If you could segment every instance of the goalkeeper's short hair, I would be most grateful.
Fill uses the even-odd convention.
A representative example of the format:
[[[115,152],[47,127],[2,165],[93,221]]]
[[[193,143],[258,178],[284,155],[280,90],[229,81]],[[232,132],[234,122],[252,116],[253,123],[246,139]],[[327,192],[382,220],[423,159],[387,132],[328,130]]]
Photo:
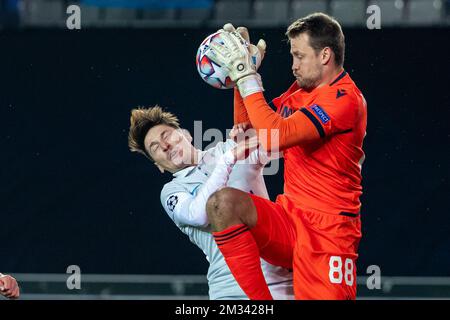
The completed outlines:
[[[336,65],[343,66],[345,53],[345,38],[341,27],[338,21],[326,14],[318,12],[319,13],[313,13],[307,16],[294,21],[287,29],[286,34],[289,40],[294,38],[303,33],[307,33],[309,37],[309,44],[316,52],[316,53],[326,47],[331,48],[334,53]]]
[[[153,107],[148,108],[140,107],[136,108],[131,111],[129,135],[128,136],[128,145],[131,151],[140,153],[151,159],[151,157],[146,150],[144,142],[145,136],[152,127],[162,124],[178,129],[180,128],[178,118],[173,114],[163,110],[160,106],[156,105]]]

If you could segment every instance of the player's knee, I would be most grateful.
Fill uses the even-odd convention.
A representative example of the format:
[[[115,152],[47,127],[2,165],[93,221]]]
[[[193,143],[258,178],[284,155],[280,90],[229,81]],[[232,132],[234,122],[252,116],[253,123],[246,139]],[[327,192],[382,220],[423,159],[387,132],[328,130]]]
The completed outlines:
[[[235,215],[234,210],[232,203],[233,199],[234,189],[225,187],[213,193],[209,198],[207,202],[206,207],[207,213],[211,223],[215,223],[218,220],[229,220]]]
[[[243,223],[242,215],[244,214],[241,209],[241,206],[237,205],[242,197],[242,191],[232,188],[226,187],[217,191],[210,196],[207,202],[206,207],[207,212],[209,220],[214,230],[222,230],[232,225]]]

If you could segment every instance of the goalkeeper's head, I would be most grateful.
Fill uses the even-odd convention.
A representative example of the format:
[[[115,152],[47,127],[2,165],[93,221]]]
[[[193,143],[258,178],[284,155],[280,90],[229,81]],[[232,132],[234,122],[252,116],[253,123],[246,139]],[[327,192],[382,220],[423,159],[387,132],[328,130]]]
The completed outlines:
[[[196,162],[197,151],[192,144],[192,138],[188,131],[180,128],[179,121],[177,117],[173,114],[163,110],[160,106],[156,106],[148,108],[139,107],[131,111],[130,126],[128,138],[128,143],[130,150],[144,155],[155,163],[161,172],[168,171],[173,173],[192,165]]]
[[[341,72],[344,63],[345,49],[345,38],[340,24],[333,18],[323,13],[313,13],[294,22],[288,28],[286,34],[289,40],[291,46],[292,64],[292,71],[294,76],[297,80],[298,85],[305,90],[310,91],[319,86],[330,82],[336,78],[336,74]]]

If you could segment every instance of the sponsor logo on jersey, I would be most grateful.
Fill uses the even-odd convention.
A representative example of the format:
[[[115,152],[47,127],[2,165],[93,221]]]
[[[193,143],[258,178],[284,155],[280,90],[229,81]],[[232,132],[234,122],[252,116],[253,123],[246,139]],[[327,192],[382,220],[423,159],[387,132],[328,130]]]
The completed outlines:
[[[315,104],[310,107],[318,117],[323,124],[326,124],[330,119],[328,115],[326,113],[319,105]]]

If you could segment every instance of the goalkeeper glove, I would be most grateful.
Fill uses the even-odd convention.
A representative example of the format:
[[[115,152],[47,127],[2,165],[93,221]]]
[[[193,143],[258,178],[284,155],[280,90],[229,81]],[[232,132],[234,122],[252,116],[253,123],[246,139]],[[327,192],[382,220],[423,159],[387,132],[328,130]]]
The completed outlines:
[[[236,32],[244,39],[248,46],[248,50],[252,58],[252,61],[255,66],[256,70],[259,68],[265,55],[266,49],[266,42],[262,39],[259,40],[256,46],[251,43],[249,33],[247,28],[242,26],[235,29],[231,23],[227,23],[223,28],[226,32]]]
[[[231,24],[224,25],[224,31],[221,35],[224,45],[217,43],[211,43],[211,47],[206,54],[209,58],[219,65],[222,66],[228,70],[230,79],[236,83],[242,97],[244,98],[254,93],[264,91],[260,75],[256,73],[257,61],[253,62],[252,57],[248,48],[250,45],[234,28]],[[258,48],[255,49],[259,52]],[[227,29],[231,31],[226,31]]]

